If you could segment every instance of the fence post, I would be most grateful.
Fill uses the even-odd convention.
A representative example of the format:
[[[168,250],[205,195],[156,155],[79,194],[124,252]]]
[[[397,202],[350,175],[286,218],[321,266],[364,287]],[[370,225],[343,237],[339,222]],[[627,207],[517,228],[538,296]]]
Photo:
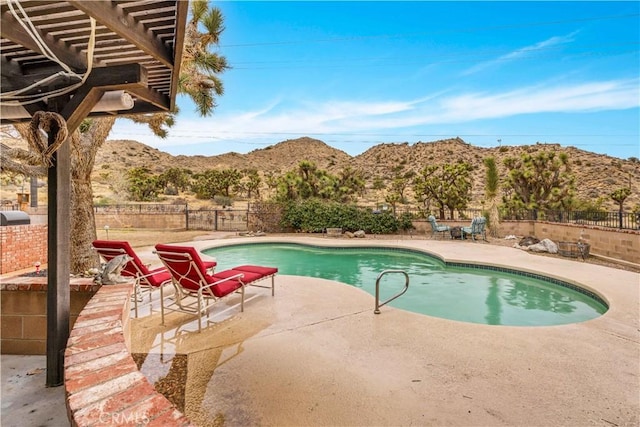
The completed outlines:
[[[214,212],[214,231],[218,231],[218,211],[217,208]]]
[[[619,228],[622,229],[623,227],[623,213],[624,212],[620,211],[618,213],[619,224]]]
[[[189,215],[188,204],[185,204],[185,221],[186,229],[188,232],[189,228]]]

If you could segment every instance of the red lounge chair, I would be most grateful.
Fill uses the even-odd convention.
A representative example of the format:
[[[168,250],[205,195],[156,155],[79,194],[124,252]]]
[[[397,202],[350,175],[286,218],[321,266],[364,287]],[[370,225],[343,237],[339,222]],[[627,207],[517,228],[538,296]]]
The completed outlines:
[[[94,248],[107,263],[116,256],[125,254],[133,258],[125,267],[121,273],[122,276],[135,278],[134,293],[134,300],[135,316],[138,317],[138,304],[139,298],[143,293],[148,292],[150,301],[152,300],[152,291],[161,287],[165,284],[171,281],[171,274],[163,267],[156,268],[151,270],[143,263],[127,241],[103,240],[96,240],[91,244]],[[206,268],[212,268],[216,266],[216,261],[210,261],[204,264]]]
[[[166,306],[164,297],[161,311],[163,323],[165,309],[194,314],[198,316],[198,330],[201,331],[202,315],[208,313],[209,303],[214,302],[224,297],[237,292],[241,294],[240,306],[242,312],[244,308],[244,296],[245,286],[270,277],[272,281],[271,290],[274,295],[274,277],[278,270],[277,268],[256,266],[239,266],[243,269],[235,268],[214,273],[209,273],[198,252],[194,247],[159,244],[155,246],[157,254],[172,276],[175,289],[174,301]],[[197,301],[187,304],[182,301],[187,297],[195,297]]]

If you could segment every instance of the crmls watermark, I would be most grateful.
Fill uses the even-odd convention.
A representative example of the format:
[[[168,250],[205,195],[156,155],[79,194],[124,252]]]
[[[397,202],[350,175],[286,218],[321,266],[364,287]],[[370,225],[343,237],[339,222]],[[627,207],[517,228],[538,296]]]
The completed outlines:
[[[102,424],[110,426],[119,425],[131,425],[142,426],[146,425],[151,421],[146,413],[139,414],[135,413],[113,413],[109,414],[101,413],[99,419],[99,424]]]

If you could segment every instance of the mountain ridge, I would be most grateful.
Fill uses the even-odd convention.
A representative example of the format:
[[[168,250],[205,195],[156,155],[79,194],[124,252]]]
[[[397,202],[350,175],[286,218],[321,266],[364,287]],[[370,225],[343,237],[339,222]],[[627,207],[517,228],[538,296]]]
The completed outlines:
[[[429,142],[380,143],[355,156],[330,146],[321,140],[308,137],[283,140],[271,146],[254,150],[246,154],[232,152],[211,156],[196,155],[192,156],[181,155],[175,156],[133,140],[107,140],[97,154],[93,177],[94,187],[113,182],[114,174],[123,174],[126,169],[143,166],[155,173],[160,173],[170,167],[178,167],[200,172],[209,169],[254,169],[264,174],[282,174],[294,168],[303,160],[313,161],[319,168],[335,174],[347,165],[362,172],[370,190],[375,177],[388,181],[391,177],[393,168],[415,172],[430,164],[454,163],[460,161],[470,162],[474,169],[472,173],[473,185],[472,195],[474,204],[482,200],[484,182],[483,158],[491,156],[495,157],[501,177],[507,173],[502,161],[508,157],[519,157],[523,152],[535,153],[542,150],[567,153],[572,164],[572,171],[576,177],[577,194],[579,198],[592,200],[602,197],[608,210],[615,207],[609,197],[610,193],[621,187],[630,186],[633,193],[624,204],[628,208],[640,202],[640,163],[635,158],[623,159],[587,151],[570,146],[563,147],[555,143],[538,143],[531,145],[505,146],[485,148],[472,145],[459,138],[452,138]]]

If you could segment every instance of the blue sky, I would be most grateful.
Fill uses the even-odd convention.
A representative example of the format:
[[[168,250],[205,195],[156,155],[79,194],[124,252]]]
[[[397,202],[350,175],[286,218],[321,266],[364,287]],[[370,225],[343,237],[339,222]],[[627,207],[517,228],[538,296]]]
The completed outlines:
[[[177,97],[181,111],[167,139],[155,138],[145,127],[119,119],[108,139],[133,139],[173,154],[212,155],[230,152],[246,153],[289,139],[310,136],[355,156],[380,143],[425,142],[457,137],[479,147],[543,143],[554,143],[621,158],[640,157],[640,2],[480,2],[375,2],[226,1],[213,3],[223,11],[226,29],[222,35],[219,51],[233,68],[220,75],[226,88],[212,117],[199,117],[189,99]]]

